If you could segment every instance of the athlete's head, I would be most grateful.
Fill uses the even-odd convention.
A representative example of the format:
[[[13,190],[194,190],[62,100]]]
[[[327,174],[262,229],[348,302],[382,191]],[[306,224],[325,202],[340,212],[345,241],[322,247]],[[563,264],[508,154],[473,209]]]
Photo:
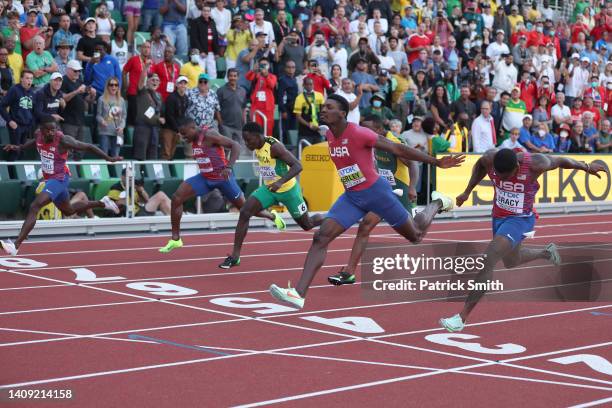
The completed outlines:
[[[194,120],[189,118],[184,118],[179,121],[178,127],[178,131],[182,138],[191,143],[196,137],[198,132],[196,124]]]
[[[243,126],[242,131],[242,136],[248,149],[252,150],[259,149],[264,145],[264,131],[261,125],[255,122],[248,122]]]
[[[372,130],[373,131],[378,134],[383,134],[385,131],[383,122],[380,116],[374,115],[368,115],[362,120],[361,125]]]
[[[494,155],[493,165],[496,173],[502,180],[506,180],[512,177],[518,172],[519,166],[517,154],[514,150],[505,148],[500,150]]]
[[[327,99],[323,105],[321,109],[321,122],[328,125],[332,126],[345,121],[350,109],[348,101],[343,97],[336,94],[331,94]]]
[[[51,142],[53,139],[55,135],[56,131],[56,123],[54,119],[47,119],[41,123],[40,128],[43,138],[46,142]]]
[[[422,122],[422,129],[426,134],[430,135],[434,135],[436,123],[434,119],[433,118],[428,116]]]

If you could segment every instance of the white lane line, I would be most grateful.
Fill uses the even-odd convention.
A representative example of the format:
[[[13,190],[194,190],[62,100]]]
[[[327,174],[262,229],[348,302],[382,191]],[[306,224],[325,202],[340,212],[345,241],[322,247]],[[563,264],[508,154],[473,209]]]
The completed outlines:
[[[612,402],[612,397],[608,397],[610,398],[606,398],[594,401],[583,403],[569,407],[570,408],[587,408],[605,404]]]

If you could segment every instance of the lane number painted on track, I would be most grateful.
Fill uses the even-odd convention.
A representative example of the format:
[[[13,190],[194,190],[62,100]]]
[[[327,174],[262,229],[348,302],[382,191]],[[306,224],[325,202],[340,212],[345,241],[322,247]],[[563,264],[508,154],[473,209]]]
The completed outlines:
[[[612,364],[605,358],[598,355],[592,354],[578,354],[576,355],[571,355],[553,359],[547,360],[549,361],[564,365],[568,365],[578,363],[584,363],[592,369],[596,371],[607,375],[612,376]]]
[[[268,314],[295,312],[296,309],[286,306],[273,303],[265,303],[260,301],[259,299],[242,297],[224,297],[220,298],[215,298],[210,300],[211,303],[221,306],[230,308],[247,309],[253,309],[252,312],[265,315]]]
[[[459,340],[471,340],[480,338],[480,336],[460,333],[437,333],[435,334],[428,335],[424,338],[433,343],[454,347],[477,353],[499,355],[518,354],[526,351],[527,349],[521,345],[511,343],[507,343],[493,346],[496,348],[485,347],[477,342],[469,342]]]
[[[46,267],[48,264],[30,259],[17,257],[11,257],[9,258],[0,258],[0,265],[5,267],[12,268],[39,268]]]
[[[199,292],[196,290],[172,284],[160,282],[146,282],[138,282],[128,283],[126,286],[129,288],[141,291],[147,292],[153,295],[166,296],[187,296],[196,294]]]
[[[372,319],[368,317],[351,316],[334,318],[326,318],[318,316],[309,316],[305,317],[301,317],[301,319],[350,331],[359,333],[368,334],[384,333],[386,331]]]
[[[76,277],[74,278],[78,281],[83,282],[101,282],[117,280],[122,280],[127,279],[121,276],[103,277],[98,277],[94,272],[89,269],[85,268],[72,268],[71,271],[75,273]]]

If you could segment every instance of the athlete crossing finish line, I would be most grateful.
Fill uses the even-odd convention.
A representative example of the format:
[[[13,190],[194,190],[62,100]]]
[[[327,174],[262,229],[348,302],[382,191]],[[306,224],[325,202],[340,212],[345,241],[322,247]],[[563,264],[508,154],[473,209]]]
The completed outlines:
[[[282,203],[286,206],[293,219],[305,230],[309,230],[321,224],[323,217],[319,214],[309,217],[307,207],[302,195],[300,186],[295,178],[302,170],[301,163],[277,139],[270,137],[265,137],[263,128],[258,123],[250,122],[243,127],[243,137],[248,148],[254,152],[258,160],[260,175],[265,183],[254,191],[240,211],[240,217],[236,228],[233,252],[218,267],[227,269],[240,264],[240,251],[248,230],[250,218],[265,208]]]
[[[316,274],[323,265],[329,244],[337,237],[368,213],[372,212],[384,219],[401,235],[413,243],[420,243],[437,212],[452,210],[453,202],[449,197],[437,192],[432,193],[432,202],[413,219],[394,194],[389,183],[376,172],[372,148],[379,149],[390,153],[401,159],[418,161],[431,164],[444,168],[460,166],[465,159],[465,155],[446,156],[439,159],[403,145],[391,142],[369,129],[347,122],[346,117],[349,111],[349,103],[340,95],[330,95],[321,109],[321,121],[329,126],[326,136],[329,145],[330,155],[337,169],[345,190],[329,211],[319,230],[315,233],[312,245],[307,255],[303,271],[296,288],[281,288],[274,284],[270,286],[270,294],[278,300],[298,308],[302,308],[307,290]]]
[[[107,195],[99,201],[88,201],[71,204],[68,189],[70,181],[70,172],[66,164],[68,154],[70,150],[88,151],[110,162],[121,161],[123,157],[111,157],[94,145],[80,142],[58,130],[54,120],[50,119],[43,122],[32,139],[27,140],[23,145],[8,145],[4,146],[4,151],[20,151],[36,146],[41,158],[41,167],[45,183],[45,188],[32,203],[19,235],[13,244],[10,240],[0,241],[0,244],[7,255],[16,256],[19,248],[36,224],[36,217],[41,208],[53,202],[62,213],[67,216],[85,211],[91,208],[104,208],[112,211],[117,215],[120,211],[116,204]]]
[[[472,191],[487,174],[493,182],[495,191],[492,215],[493,239],[487,247],[484,267],[478,274],[474,282],[487,282],[491,280],[494,266],[502,259],[506,268],[512,268],[537,259],[548,259],[556,266],[562,262],[555,244],[551,243],[544,250],[537,250],[521,247],[522,240],[533,230],[535,223],[535,215],[533,208],[535,197],[540,186],[537,180],[543,173],[559,168],[581,170],[600,178],[599,172],[606,172],[605,166],[596,161],[590,163],[578,162],[570,158],[525,152],[518,152],[508,149],[490,149],[474,165],[471,178],[465,191],[457,197],[457,205],[461,206],[469,197]],[[475,306],[485,293],[485,290],[473,290],[468,295],[462,312],[451,317],[440,319],[440,324],[450,332],[457,332],[463,330],[466,320]]]
[[[220,190],[223,196],[237,208],[241,209],[245,202],[245,198],[236,181],[232,168],[239,156],[240,146],[237,142],[223,136],[211,129],[205,128],[198,128],[192,119],[185,118],[179,124],[179,132],[185,141],[192,144],[193,154],[199,168],[199,173],[181,183],[171,199],[171,215],[172,237],[164,247],[160,248],[158,252],[167,253],[184,245],[180,235],[180,224],[183,213],[183,203],[195,196],[204,196],[215,188]],[[285,222],[275,212],[261,211],[256,215],[273,221],[279,230],[285,230]],[[226,160],[224,148],[231,149],[230,161]]]

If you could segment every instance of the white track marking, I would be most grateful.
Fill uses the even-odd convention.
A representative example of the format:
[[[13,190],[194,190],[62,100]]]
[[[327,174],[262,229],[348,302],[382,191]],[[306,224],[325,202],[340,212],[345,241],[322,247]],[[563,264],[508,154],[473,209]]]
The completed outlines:
[[[612,397],[608,397],[610,398],[606,398],[598,400],[580,404],[569,407],[570,408],[587,408],[605,404],[612,402]]]

